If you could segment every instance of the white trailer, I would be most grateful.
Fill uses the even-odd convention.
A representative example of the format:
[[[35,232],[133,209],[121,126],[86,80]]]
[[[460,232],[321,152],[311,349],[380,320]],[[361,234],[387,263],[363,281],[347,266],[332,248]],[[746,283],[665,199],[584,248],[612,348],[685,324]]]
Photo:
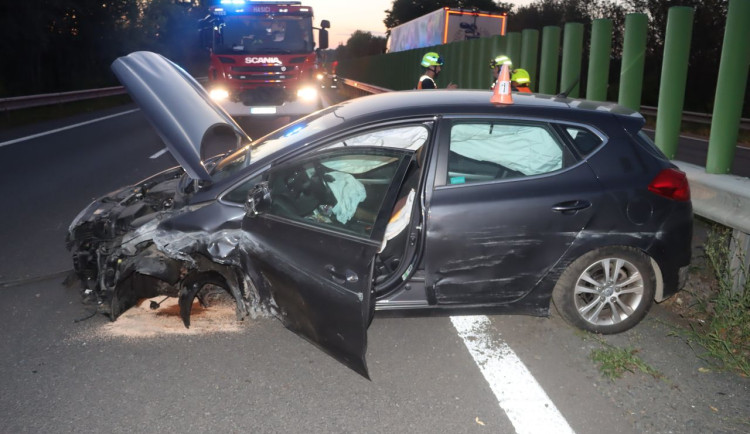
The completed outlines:
[[[391,29],[388,51],[394,52],[439,45],[461,40],[500,35],[505,35],[507,17],[505,13],[500,14],[471,10],[446,7],[439,9]]]

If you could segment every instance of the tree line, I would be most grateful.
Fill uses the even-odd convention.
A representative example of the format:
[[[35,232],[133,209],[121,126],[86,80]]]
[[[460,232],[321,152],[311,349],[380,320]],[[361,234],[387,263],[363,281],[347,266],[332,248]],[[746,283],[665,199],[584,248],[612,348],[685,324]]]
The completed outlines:
[[[3,66],[0,70],[0,97],[66,91],[116,85],[116,80],[109,67],[116,58],[134,51],[147,50],[158,52],[190,69],[202,62],[207,68],[207,54],[198,48],[197,23],[208,11],[198,2],[175,0],[34,0],[13,1],[5,0],[0,6],[0,26],[3,35],[0,39],[0,50],[3,54]]]

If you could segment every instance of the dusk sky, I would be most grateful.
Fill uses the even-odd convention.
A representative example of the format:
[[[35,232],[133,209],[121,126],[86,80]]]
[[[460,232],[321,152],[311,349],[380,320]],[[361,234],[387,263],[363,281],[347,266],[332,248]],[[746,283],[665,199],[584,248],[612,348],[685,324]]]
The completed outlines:
[[[327,19],[332,23],[329,32],[330,48],[336,48],[340,43],[344,45],[352,33],[357,30],[368,31],[377,36],[385,36],[386,29],[383,21],[386,16],[385,10],[391,8],[393,0],[301,0],[303,4],[312,7],[315,15],[315,26],[319,25],[321,19]],[[505,0],[516,5],[530,4],[533,0]]]
[[[315,26],[319,25],[321,20],[326,19],[332,23],[329,33],[330,48],[336,48],[340,43],[344,45],[352,33],[357,30],[369,31],[376,36],[385,36],[386,29],[383,21],[386,15],[385,10],[390,9],[392,4],[392,0],[302,0],[303,5],[312,6],[315,16]]]

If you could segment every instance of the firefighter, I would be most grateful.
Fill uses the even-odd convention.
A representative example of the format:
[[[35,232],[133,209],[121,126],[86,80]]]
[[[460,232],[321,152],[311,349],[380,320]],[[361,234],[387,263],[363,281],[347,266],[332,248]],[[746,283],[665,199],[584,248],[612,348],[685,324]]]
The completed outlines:
[[[492,59],[491,59],[489,64],[491,69],[492,69],[493,79],[490,89],[494,89],[495,83],[497,82],[501,69],[503,65],[508,65],[509,70],[513,69],[512,68],[512,63],[511,59],[507,56],[503,55],[499,55]],[[513,88],[512,88],[512,90],[518,90]]]
[[[529,87],[530,82],[530,78],[529,74],[526,70],[521,68],[516,68],[518,69],[513,70],[511,76],[511,89],[523,93],[532,93]]]
[[[443,60],[438,53],[433,52],[429,52],[424,55],[420,64],[424,69],[423,75],[420,77],[416,89],[436,89],[437,87],[435,80],[439,74],[444,64]],[[455,84],[451,83],[445,88],[452,89],[457,87]]]

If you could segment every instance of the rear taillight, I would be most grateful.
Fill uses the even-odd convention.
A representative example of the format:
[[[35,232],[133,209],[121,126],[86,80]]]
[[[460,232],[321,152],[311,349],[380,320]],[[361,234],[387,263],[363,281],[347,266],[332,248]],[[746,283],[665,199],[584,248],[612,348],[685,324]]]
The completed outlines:
[[[676,169],[664,169],[652,180],[648,187],[649,191],[661,196],[677,201],[690,201],[690,190],[687,178],[685,173]]]

